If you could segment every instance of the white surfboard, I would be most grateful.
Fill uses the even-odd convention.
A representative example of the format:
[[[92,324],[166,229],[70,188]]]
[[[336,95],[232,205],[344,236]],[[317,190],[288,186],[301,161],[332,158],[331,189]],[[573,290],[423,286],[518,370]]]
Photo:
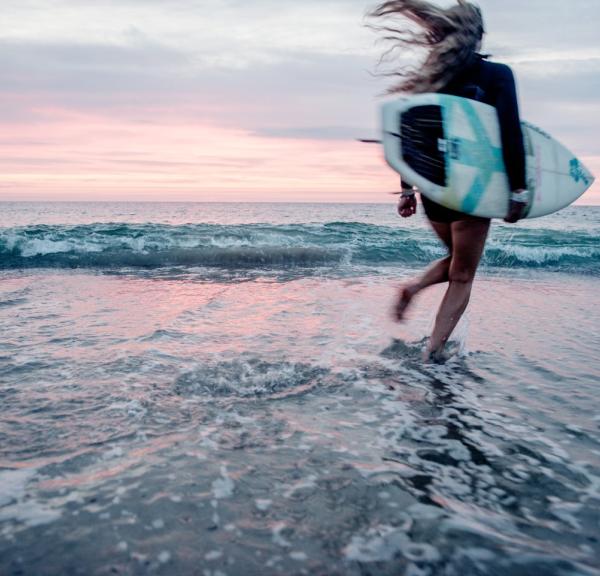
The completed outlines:
[[[383,144],[386,161],[406,181],[415,186],[429,198],[446,207],[473,215],[492,218],[503,218],[507,212],[510,191],[502,154],[499,124],[495,108],[481,102],[444,94],[423,94],[385,103],[382,107]],[[592,185],[594,178],[581,162],[565,147],[543,131],[528,123],[522,122],[527,168],[527,185],[533,197],[526,218],[543,216],[557,211],[573,203]]]

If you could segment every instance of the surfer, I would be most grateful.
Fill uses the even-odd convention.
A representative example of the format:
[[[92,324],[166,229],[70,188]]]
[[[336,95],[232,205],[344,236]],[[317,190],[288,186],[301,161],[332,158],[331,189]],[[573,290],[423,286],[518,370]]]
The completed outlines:
[[[387,92],[410,94],[436,92],[474,99],[493,106],[497,109],[501,132],[503,152],[511,193],[505,221],[514,223],[524,216],[528,205],[525,175],[525,154],[513,73],[508,66],[487,61],[480,53],[484,32],[482,14],[477,6],[464,0],[458,0],[458,4],[445,9],[423,0],[389,0],[378,5],[370,15],[387,21],[379,29],[398,47],[427,48],[428,54],[420,69],[402,70],[393,74],[401,80]],[[484,248],[490,225],[490,219],[473,216],[445,208],[422,195],[422,205],[433,230],[448,249],[448,255],[432,264],[423,275],[407,283],[401,288],[394,310],[395,319],[401,321],[412,299],[422,290],[435,284],[448,283],[448,287],[440,306],[425,355],[427,359],[435,359],[441,356],[446,343],[468,305],[473,282]],[[398,210],[401,217],[406,218],[416,214],[417,203],[413,186],[403,181]],[[403,26],[394,20],[398,18],[415,23],[421,30],[415,31],[408,22]]]

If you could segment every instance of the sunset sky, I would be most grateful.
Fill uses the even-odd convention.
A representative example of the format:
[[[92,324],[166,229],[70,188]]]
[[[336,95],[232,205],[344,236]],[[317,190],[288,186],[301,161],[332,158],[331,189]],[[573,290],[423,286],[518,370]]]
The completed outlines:
[[[359,0],[1,0],[0,75],[2,79],[0,115],[0,200],[56,200],[335,201],[388,201],[387,192],[397,188],[397,176],[384,164],[379,147],[355,143],[355,137],[377,137],[378,107],[386,81],[373,75],[381,47],[375,44],[375,35],[365,27],[364,13],[375,4]],[[577,154],[597,176],[600,172],[600,43],[599,39],[600,3],[596,0],[481,0],[488,33],[485,50],[513,67],[518,79],[523,117],[545,129]],[[581,201],[600,205],[600,187],[598,183]]]

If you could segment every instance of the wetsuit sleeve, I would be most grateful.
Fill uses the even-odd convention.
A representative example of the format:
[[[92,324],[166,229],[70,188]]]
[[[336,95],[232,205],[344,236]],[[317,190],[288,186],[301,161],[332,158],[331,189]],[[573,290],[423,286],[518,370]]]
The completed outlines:
[[[526,189],[526,168],[524,144],[518,105],[516,86],[512,70],[508,66],[502,65],[498,68],[495,104],[500,125],[503,155],[511,191],[512,190]]]

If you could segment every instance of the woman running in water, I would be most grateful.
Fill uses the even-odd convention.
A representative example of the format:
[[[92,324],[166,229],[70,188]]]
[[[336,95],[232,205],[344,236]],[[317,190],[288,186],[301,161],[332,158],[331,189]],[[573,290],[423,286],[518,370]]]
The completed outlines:
[[[504,159],[512,193],[507,203],[506,222],[514,223],[524,216],[529,200],[525,177],[525,154],[513,73],[508,66],[487,61],[480,53],[484,30],[481,12],[477,6],[464,0],[458,0],[458,4],[445,9],[423,0],[390,0],[380,4],[370,15],[385,22],[379,29],[399,46],[428,48],[428,55],[420,69],[395,73],[401,80],[387,91],[391,94],[437,92],[474,99],[496,107],[499,119]],[[421,276],[407,283],[401,288],[395,308],[395,318],[401,321],[413,297],[425,288],[438,283],[448,283],[448,287],[440,306],[426,352],[426,359],[440,358],[446,343],[468,305],[473,282],[484,248],[490,225],[490,219],[473,216],[445,208],[422,195],[422,202],[425,213],[434,231],[448,249],[448,255],[432,264]],[[399,215],[406,219],[416,213],[417,203],[411,183],[402,182],[402,192],[398,208]],[[414,22],[421,30],[416,32],[408,23],[403,27],[397,21],[397,17]]]

